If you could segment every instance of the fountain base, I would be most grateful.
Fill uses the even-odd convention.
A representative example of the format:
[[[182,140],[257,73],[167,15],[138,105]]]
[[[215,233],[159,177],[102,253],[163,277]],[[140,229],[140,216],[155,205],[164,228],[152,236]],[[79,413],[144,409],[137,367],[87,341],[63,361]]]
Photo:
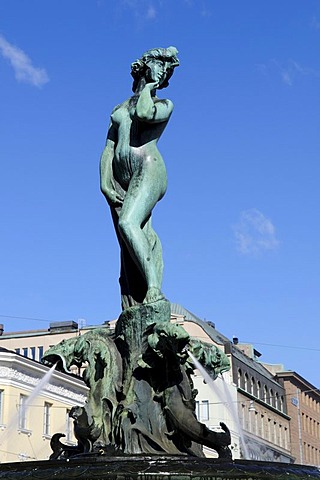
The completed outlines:
[[[170,480],[172,476],[176,480],[283,480],[295,480],[320,479],[320,469],[315,467],[294,464],[248,461],[243,460],[227,461],[186,456],[119,456],[110,457],[93,455],[84,455],[71,458],[67,461],[42,461],[2,464],[0,470],[0,479],[7,480],[21,480],[25,477],[29,480],[68,480],[72,479],[91,480]]]

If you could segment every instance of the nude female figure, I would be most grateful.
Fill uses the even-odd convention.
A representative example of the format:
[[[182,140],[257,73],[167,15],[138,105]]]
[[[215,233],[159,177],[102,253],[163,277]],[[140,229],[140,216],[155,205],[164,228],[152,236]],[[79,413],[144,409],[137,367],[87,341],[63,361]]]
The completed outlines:
[[[116,232],[121,250],[121,264],[120,283],[123,309],[137,304],[154,302],[163,298],[161,290],[163,267],[161,243],[151,225],[151,214],[154,207],[166,192],[167,178],[165,165],[157,147],[157,143],[167,124],[173,109],[172,101],[157,98],[155,90],[167,87],[175,67],[179,65],[175,47],[150,49],[138,60],[131,65],[131,74],[134,79],[132,97],[114,108],[107,137],[106,145],[102,154],[100,164],[100,182],[101,190],[110,206]]]

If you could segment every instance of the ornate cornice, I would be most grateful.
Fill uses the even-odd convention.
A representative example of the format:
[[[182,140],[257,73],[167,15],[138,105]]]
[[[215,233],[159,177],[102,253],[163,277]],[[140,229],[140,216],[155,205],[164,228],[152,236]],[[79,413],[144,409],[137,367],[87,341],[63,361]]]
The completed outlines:
[[[34,387],[39,383],[41,379],[35,376],[29,375],[13,368],[1,366],[0,369],[0,384],[2,379],[13,381],[19,384],[26,385]],[[72,400],[78,404],[85,404],[86,396],[82,394],[74,392],[74,391],[61,385],[57,385],[50,383],[44,387],[44,391],[48,391],[65,399]]]

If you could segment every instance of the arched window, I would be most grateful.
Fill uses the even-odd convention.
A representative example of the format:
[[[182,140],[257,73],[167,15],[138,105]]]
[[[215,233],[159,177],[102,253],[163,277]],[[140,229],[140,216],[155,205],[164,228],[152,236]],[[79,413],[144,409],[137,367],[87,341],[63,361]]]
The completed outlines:
[[[262,396],[261,383],[259,380],[257,383],[257,398],[262,399]]]
[[[269,401],[268,389],[266,385],[264,385],[264,393],[263,398],[264,402],[268,403]]]
[[[251,380],[251,386],[252,390],[251,393],[255,396],[257,396],[257,388],[256,383],[254,377],[252,377]]]
[[[270,406],[271,404],[274,408],[275,407],[275,403],[274,390],[273,392],[272,388],[270,388],[270,402],[269,400]]]
[[[279,408],[281,412],[284,412],[284,398],[282,395],[280,398],[280,408]]]
[[[247,373],[245,373],[245,391],[248,391],[246,392],[251,393],[251,384],[250,379]]]
[[[270,405],[273,405],[271,406],[275,407],[275,400],[274,393],[272,389],[270,389],[270,403],[269,401]]]
[[[243,384],[244,382],[242,372],[242,371],[239,367],[238,372],[238,387],[243,388]]]

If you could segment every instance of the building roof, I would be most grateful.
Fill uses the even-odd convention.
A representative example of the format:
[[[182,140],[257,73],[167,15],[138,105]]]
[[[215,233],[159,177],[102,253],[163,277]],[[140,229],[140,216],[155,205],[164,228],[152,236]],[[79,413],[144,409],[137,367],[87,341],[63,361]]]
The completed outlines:
[[[294,383],[298,383],[302,391],[307,391],[315,394],[320,397],[320,389],[316,387],[303,377],[301,375],[294,371],[286,370],[288,371],[281,371],[276,373],[276,377],[280,379],[289,379],[294,380]]]
[[[214,323],[202,320],[191,312],[180,305],[175,303],[171,303],[171,314],[181,315],[188,321],[193,322],[201,326],[211,339],[218,344],[223,345],[230,342],[230,340],[216,329]]]
[[[232,341],[216,329],[214,323],[202,320],[179,304],[171,303],[171,313],[173,314],[180,315],[184,317],[186,321],[194,322],[203,328],[203,329],[212,340],[216,343],[223,346],[227,344],[230,345],[230,353],[237,359],[250,367],[266,378],[278,385],[273,374],[265,367],[259,362],[251,358],[241,351],[240,348],[233,344]]]

